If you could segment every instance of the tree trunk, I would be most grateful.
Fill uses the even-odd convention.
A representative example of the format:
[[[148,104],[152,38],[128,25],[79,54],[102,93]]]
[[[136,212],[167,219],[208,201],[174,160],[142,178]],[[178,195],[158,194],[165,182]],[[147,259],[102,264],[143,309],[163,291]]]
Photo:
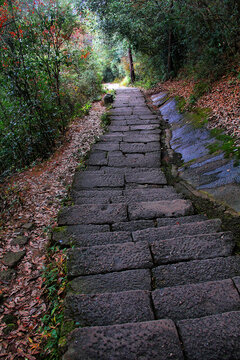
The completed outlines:
[[[130,71],[131,83],[134,83],[135,81],[135,74],[133,62],[131,47],[129,45],[128,56],[129,54],[129,59]]]

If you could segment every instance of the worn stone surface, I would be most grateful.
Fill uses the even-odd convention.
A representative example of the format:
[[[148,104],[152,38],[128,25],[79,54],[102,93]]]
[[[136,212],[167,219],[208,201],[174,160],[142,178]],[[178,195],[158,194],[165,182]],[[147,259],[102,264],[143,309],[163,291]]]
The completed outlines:
[[[133,237],[134,241],[143,241],[149,239],[150,242],[173,238],[177,236],[178,237],[186,235],[205,234],[216,232],[220,230],[221,226],[221,219],[215,219],[213,220],[209,220],[193,223],[189,223],[181,225],[171,225],[163,227],[157,228],[151,228],[140,231],[133,233]]]
[[[130,232],[122,231],[118,232],[112,232],[94,233],[90,234],[88,233],[84,234],[80,234],[76,237],[72,238],[71,243],[71,245],[74,245],[78,247],[98,246],[101,245],[119,243],[131,242],[132,238]]]
[[[120,174],[105,174],[100,171],[86,171],[84,172],[80,172],[76,173],[74,178],[73,187],[75,190],[79,190],[88,188],[107,187],[113,188],[118,187],[122,187],[124,184],[124,176]]]
[[[110,226],[108,225],[87,225],[81,224],[83,225],[77,225],[62,227],[58,227],[53,230],[52,235],[52,240],[60,244],[61,245],[66,245],[72,242],[73,239],[81,234],[88,233],[88,234],[102,232],[106,232],[110,231]]]
[[[60,212],[58,220],[59,225],[65,225],[86,224],[101,224],[119,222],[127,220],[127,209],[126,205],[122,204],[108,204],[104,205],[92,204],[88,204],[86,205],[79,205],[73,206],[69,208],[65,208]]]
[[[177,194],[172,187],[165,187],[163,188],[155,188],[129,189],[123,191],[124,196],[126,200],[126,202],[142,202],[151,201],[170,200],[177,199],[181,198],[181,195]],[[172,220],[175,221],[175,219]]]
[[[186,215],[190,215],[193,211],[192,205],[190,201],[179,199],[168,201],[167,200],[150,202],[141,202],[134,204],[129,204],[128,211],[130,220],[145,219],[150,219],[160,217],[176,217]]]
[[[118,155],[110,154],[109,157],[108,164],[109,166],[120,167],[134,167],[139,168],[143,167],[150,168],[159,168],[160,164],[160,154],[156,153],[146,153],[145,155],[143,154],[134,154]]]
[[[73,319],[78,322],[80,326],[97,326],[119,324],[131,322],[137,322],[153,320],[154,318],[150,303],[150,293],[147,291],[138,290],[134,291],[130,291],[114,293],[71,295],[67,295],[65,301],[65,318]]]
[[[124,142],[120,143],[120,150],[124,153],[145,153],[149,152],[158,151],[160,150],[160,146],[159,142],[141,143],[127,143]]]
[[[235,311],[240,310],[240,298],[238,293],[233,284],[232,279],[226,279],[226,280],[207,282],[167,288],[155,290],[152,294],[154,308],[158,319],[169,318],[174,321],[191,318],[196,318],[231,311]]]
[[[109,326],[85,328],[76,330],[72,333],[68,352],[63,356],[63,360],[78,360],[89,359],[93,360],[97,359],[106,360],[135,360],[139,359],[166,360],[183,360],[183,356],[176,328],[174,324],[171,320],[161,320],[156,321]]]
[[[151,290],[151,275],[149,269],[140,269],[136,270],[129,270],[118,272],[116,272],[105,274],[84,276],[78,277],[71,281],[68,288],[69,292],[77,293],[82,294],[93,294],[117,292],[135,290]]]
[[[107,165],[107,152],[103,151],[93,151],[89,157],[89,159],[85,162],[89,165]]]
[[[201,260],[195,260],[187,262],[182,262],[168,265],[164,265],[157,267],[153,269],[153,273],[154,281],[156,288],[160,288],[193,283],[202,282],[212,281],[235,277],[240,275],[240,256],[230,256],[228,257],[223,257],[211,259]]]
[[[21,260],[21,259],[25,256],[26,252],[25,250],[21,251],[16,252],[10,251],[5,254],[2,259],[3,264],[11,268],[16,266]]]
[[[166,179],[164,173],[159,169],[150,169],[147,171],[143,171],[139,172],[136,170],[131,171],[133,172],[125,174],[125,179],[126,183],[148,184],[166,185]]]
[[[240,295],[240,276],[237,277],[234,277],[233,280],[236,287]]]
[[[207,217],[203,215],[190,215],[192,216],[187,216],[176,218],[163,218],[157,219],[157,225],[158,227],[169,226],[180,225],[188,223],[199,222],[204,221],[202,220],[207,220]],[[178,194],[178,196],[181,196],[181,194]]]
[[[112,224],[112,230],[115,231],[135,231],[140,229],[144,229],[150,227],[154,227],[154,221],[152,220],[135,220],[137,221],[132,221],[116,223]]]
[[[143,135],[139,136],[138,134],[134,135],[130,134],[127,134],[123,136],[123,141],[129,143],[143,143],[156,142],[160,140],[160,136],[156,134],[148,135]]]
[[[198,319],[183,320],[178,322],[178,326],[183,343],[185,355],[187,360],[240,360],[240,311],[237,312],[230,312],[206,317]]]
[[[119,148],[119,143],[113,142],[114,143],[109,142],[105,143],[106,142],[99,142],[95,144],[92,147],[93,150],[97,150],[110,151],[118,151],[120,147]]]
[[[129,243],[109,245],[85,248],[77,248],[68,251],[68,272],[69,276],[78,276],[82,275],[106,273],[115,271],[145,268],[152,268],[152,259],[148,245],[144,242],[140,242],[138,243]]]
[[[71,193],[72,199],[74,200],[75,204],[105,204],[115,202],[123,202],[124,199],[122,190],[118,190],[112,189],[108,190],[101,189],[97,190],[92,190],[74,191],[74,189]]]
[[[151,243],[151,248],[155,264],[164,264],[177,262],[187,260],[202,259],[206,259],[218,257],[231,255],[233,250],[235,246],[231,233],[216,233],[212,234],[208,234],[191,236],[180,237],[176,237],[171,239],[162,240]]]

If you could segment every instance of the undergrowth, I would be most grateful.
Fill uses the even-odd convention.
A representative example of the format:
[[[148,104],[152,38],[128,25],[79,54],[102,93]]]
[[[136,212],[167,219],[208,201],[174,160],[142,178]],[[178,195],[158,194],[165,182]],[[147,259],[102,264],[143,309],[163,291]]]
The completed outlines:
[[[41,321],[42,323],[39,329],[39,335],[40,339],[38,344],[33,344],[29,338],[32,348],[36,347],[40,349],[40,354],[39,359],[44,360],[60,360],[61,356],[59,349],[59,341],[61,337],[61,328],[64,316],[63,309],[63,304],[66,291],[67,280],[66,269],[66,249],[61,249],[57,246],[53,246],[48,249],[47,258],[47,264],[43,269],[43,275],[42,273],[44,293],[47,305],[47,310]]]
[[[209,144],[208,147],[210,154],[214,153],[218,151],[223,151],[226,158],[233,158],[234,160],[234,165],[237,166],[240,164],[240,149],[236,144],[236,138],[233,137],[229,135],[224,134],[223,130],[219,129],[213,129],[210,131],[211,135],[211,136],[215,137],[217,141],[212,144]]]

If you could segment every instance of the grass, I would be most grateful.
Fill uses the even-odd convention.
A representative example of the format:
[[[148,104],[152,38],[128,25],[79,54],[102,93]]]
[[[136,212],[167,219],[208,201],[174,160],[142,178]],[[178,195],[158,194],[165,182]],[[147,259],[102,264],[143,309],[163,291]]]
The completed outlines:
[[[226,158],[233,158],[234,160],[234,165],[237,166],[240,164],[240,149],[236,144],[236,138],[233,137],[229,135],[224,134],[223,130],[219,129],[212,129],[210,133],[212,137],[215,137],[217,141],[212,144],[208,145],[208,148],[211,154],[219,151],[223,151]]]

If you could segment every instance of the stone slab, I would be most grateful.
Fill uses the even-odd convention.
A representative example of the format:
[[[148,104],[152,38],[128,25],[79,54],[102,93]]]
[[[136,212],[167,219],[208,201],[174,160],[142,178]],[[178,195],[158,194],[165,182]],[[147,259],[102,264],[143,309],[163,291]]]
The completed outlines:
[[[180,343],[175,325],[171,320],[161,320],[156,321],[109,326],[78,329],[71,334],[69,348],[62,360],[81,360],[86,359],[93,360],[97,359],[106,360],[138,360],[142,359],[161,360],[183,360],[183,356]]]
[[[22,259],[26,254],[26,250],[22,250],[17,252],[9,251],[6,253],[4,255],[2,259],[2,263],[7,266],[11,268],[14,268]]]
[[[135,220],[137,221],[132,221],[116,223],[112,224],[112,230],[115,231],[134,231],[147,228],[150,227],[154,227],[154,221],[152,220]]]
[[[101,135],[99,138],[99,139],[101,142],[120,143],[118,142],[122,141],[123,137],[123,132],[121,135],[117,135],[117,133],[113,133],[115,134],[109,134]]]
[[[185,355],[187,360],[240,360],[240,311],[236,312],[231,312],[195,319],[183,320],[178,322],[178,326],[183,344]]]
[[[93,294],[117,292],[135,290],[151,290],[151,277],[150,270],[146,269],[139,269],[137,270],[129,270],[105,274],[84,276],[78,277],[71,281],[68,287],[68,292],[74,293],[85,294]]]
[[[136,189],[138,188],[125,190],[124,189],[123,194],[125,198],[127,203],[134,202],[144,202],[151,201],[170,200],[177,199],[181,198],[181,195],[177,194],[174,189],[173,187],[165,187],[163,188],[148,188]],[[174,221],[176,220],[174,219],[170,218]]]
[[[208,234],[191,236],[177,237],[171,239],[158,241],[151,244],[151,248],[154,260],[154,263],[158,265],[188,260],[201,259],[208,259],[216,257],[227,256],[231,255],[235,246],[235,243],[232,237],[232,233],[214,233],[212,234]]]
[[[102,326],[119,324],[131,322],[137,322],[153,320],[154,318],[150,303],[150,292],[141,290],[134,291],[130,291],[113,293],[93,294],[67,295],[65,299],[65,318],[73,319],[79,323],[79,326]]]
[[[65,208],[59,213],[58,222],[59,225],[66,225],[89,224],[111,224],[117,222],[127,221],[127,206],[123,204],[108,204],[104,205],[96,204],[87,204],[85,205],[77,205],[67,208]]]
[[[151,242],[174,238],[175,237],[179,237],[187,235],[206,234],[216,232],[221,229],[221,219],[214,219],[212,220],[208,220],[194,223],[190,223],[175,225],[163,226],[163,227],[151,229],[151,228],[140,231],[133,233],[133,237],[134,241],[146,241],[147,238]]]
[[[145,155],[137,153],[137,154],[116,155],[109,154],[109,158],[108,165],[114,167],[136,167],[140,168],[142,167],[151,168],[151,167],[155,168],[159,168],[160,166],[160,153],[146,153]]]
[[[110,125],[108,128],[109,131],[112,132],[128,132],[130,130],[129,126],[114,125]]]
[[[158,134],[140,135],[142,136],[138,135],[127,134],[123,136],[123,141],[129,143],[143,143],[156,142],[160,141],[160,136]]]
[[[105,143],[106,142],[99,142],[95,144],[92,147],[93,150],[97,150],[110,151],[118,151],[119,149],[119,143],[113,142],[114,143],[109,142]]]
[[[167,265],[159,266],[153,269],[153,275],[156,288],[160,288],[202,282],[221,280],[234,277],[240,275],[240,256],[231,256],[227,257],[223,257],[211,259],[201,260],[195,260],[187,262],[183,262]]]
[[[149,118],[145,119],[142,119],[143,116],[139,115],[141,116],[133,118],[127,116],[125,122],[126,120],[127,125],[138,125],[140,124],[145,125],[154,124],[159,125],[159,119],[155,116],[151,117],[153,116],[149,115]]]
[[[197,318],[209,315],[214,315],[220,313],[240,310],[240,298],[238,293],[233,284],[232,279],[227,279],[225,280],[208,282],[161,289],[153,291],[152,295],[155,312],[158,319],[169,318],[175,321],[192,318]]]
[[[141,143],[127,143],[124,142],[120,143],[120,150],[124,153],[145,153],[149,152],[158,151],[160,150],[160,144],[159,142]]]
[[[157,219],[157,226],[160,227],[169,226],[182,225],[188,223],[200,222],[208,219],[207,218],[205,215],[190,215],[192,216],[187,216],[175,218],[163,218]],[[177,195],[181,197],[181,194],[177,194]]]
[[[132,115],[133,112],[131,107],[123,107],[121,108],[111,109],[109,113],[111,114],[109,115],[115,116],[120,115],[118,116]]]
[[[77,247],[83,247],[96,246],[108,244],[131,242],[132,240],[130,232],[121,231],[119,232],[110,232],[94,233],[90,234],[88,233],[84,234],[80,234],[76,237],[72,239],[71,239],[70,243],[71,245],[75,245]]]
[[[237,277],[234,277],[233,280],[236,287],[240,295],[240,276]]]
[[[160,217],[176,217],[180,216],[189,215],[193,212],[192,203],[187,200],[178,199],[169,201],[168,200],[148,202],[142,202],[130,204],[129,203],[128,210],[130,220],[146,219],[150,219]]]
[[[159,169],[149,169],[146,171],[137,172],[139,171],[137,169],[127,173],[125,176],[125,182],[128,183],[147,184],[165,185],[167,182],[166,183],[166,178],[163,172]]]
[[[100,151],[94,150],[90,155],[87,161],[85,162],[89,165],[97,165],[95,166],[102,165],[107,165],[107,152],[105,151]]]
[[[74,189],[71,193],[71,196],[75,203],[76,204],[105,204],[115,202],[123,202],[124,199],[122,190],[111,189],[111,190],[102,189],[104,190],[97,189],[99,190],[90,190],[74,191]]]
[[[142,125],[144,124],[141,124],[137,125],[131,125],[130,128],[131,131],[140,130],[150,130],[159,129],[159,125],[157,124],[150,124]]]
[[[125,270],[151,268],[152,266],[152,260],[148,244],[144,242],[137,243],[133,243],[115,244],[82,248],[78,248],[68,251],[68,274],[73,277],[83,275],[97,274],[118,271]]]
[[[83,171],[85,172],[80,172],[76,173],[74,177],[73,188],[74,190],[78,190],[91,188],[106,187],[114,188],[118,187],[122,187],[124,184],[124,176],[120,174],[104,174],[100,171]]]

